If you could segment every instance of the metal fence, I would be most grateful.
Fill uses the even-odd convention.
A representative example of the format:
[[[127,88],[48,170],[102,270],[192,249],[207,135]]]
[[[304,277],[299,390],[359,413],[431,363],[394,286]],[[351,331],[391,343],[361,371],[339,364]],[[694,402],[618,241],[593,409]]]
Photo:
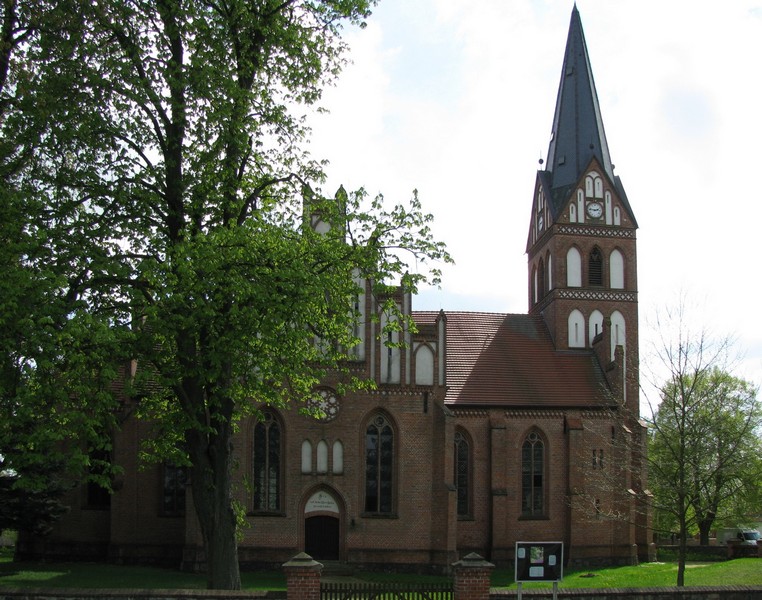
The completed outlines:
[[[412,583],[321,583],[321,600],[453,600],[453,587],[452,582],[442,583],[416,584]]]

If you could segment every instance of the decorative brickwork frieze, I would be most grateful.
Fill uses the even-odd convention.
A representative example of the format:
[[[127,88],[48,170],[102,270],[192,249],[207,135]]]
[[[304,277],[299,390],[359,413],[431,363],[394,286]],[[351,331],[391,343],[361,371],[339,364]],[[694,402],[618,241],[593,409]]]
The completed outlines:
[[[489,416],[489,411],[485,409],[475,409],[469,408],[467,409],[453,409],[452,414],[457,418],[485,418]]]
[[[505,417],[510,420],[533,419],[564,419],[565,413],[559,410],[523,410],[519,409],[517,410],[509,410],[505,411]]]
[[[604,237],[617,238],[634,239],[636,236],[636,231],[633,229],[629,229],[617,227],[594,227],[583,225],[559,225],[557,228],[557,233],[566,235],[581,236],[587,236],[599,238],[606,238]]]
[[[583,300],[605,301],[626,302],[637,302],[637,293],[623,290],[598,290],[575,288],[566,288],[556,290],[557,297],[562,299]]]

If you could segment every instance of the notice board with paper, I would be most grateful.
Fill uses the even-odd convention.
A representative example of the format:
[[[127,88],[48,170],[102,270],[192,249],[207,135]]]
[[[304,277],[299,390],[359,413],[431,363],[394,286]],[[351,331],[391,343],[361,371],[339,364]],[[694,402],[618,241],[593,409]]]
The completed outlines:
[[[516,542],[515,563],[515,582],[541,581],[560,581],[563,577],[563,542]]]

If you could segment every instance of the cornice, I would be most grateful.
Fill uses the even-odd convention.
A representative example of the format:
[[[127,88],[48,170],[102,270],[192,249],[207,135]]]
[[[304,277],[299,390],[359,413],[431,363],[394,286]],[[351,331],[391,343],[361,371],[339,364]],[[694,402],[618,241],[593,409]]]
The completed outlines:
[[[558,299],[584,300],[603,301],[626,302],[637,303],[637,292],[622,290],[600,290],[577,288],[558,288],[554,291]]]
[[[582,224],[556,224],[556,233],[566,235],[604,238],[627,239],[636,239],[636,230],[627,228],[612,226],[594,226]]]
[[[550,419],[563,419],[567,413],[563,410],[553,409],[544,410],[540,409],[518,409],[516,410],[506,409],[504,414],[507,419]]]

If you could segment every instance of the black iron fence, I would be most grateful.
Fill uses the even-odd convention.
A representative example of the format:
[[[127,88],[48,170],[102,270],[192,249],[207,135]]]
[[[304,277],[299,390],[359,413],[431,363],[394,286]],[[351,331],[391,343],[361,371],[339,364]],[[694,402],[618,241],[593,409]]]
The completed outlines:
[[[338,583],[327,583],[321,583],[321,600],[453,600],[453,587],[452,582],[423,584],[405,583],[368,583],[364,582],[350,583],[346,582]]]

